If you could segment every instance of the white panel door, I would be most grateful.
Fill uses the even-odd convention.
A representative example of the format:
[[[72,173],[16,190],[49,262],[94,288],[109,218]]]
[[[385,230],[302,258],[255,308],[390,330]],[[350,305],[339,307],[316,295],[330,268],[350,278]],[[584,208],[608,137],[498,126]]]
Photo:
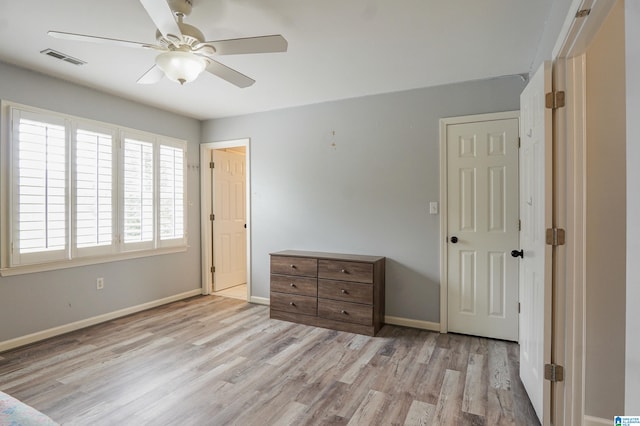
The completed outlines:
[[[214,182],[214,201],[213,210],[214,214],[213,229],[213,263],[215,270],[213,278],[213,291],[219,291],[234,286],[246,283],[246,217],[245,194],[246,168],[245,155],[219,150],[213,150],[213,159],[215,166],[213,170]]]
[[[520,334],[520,376],[538,416],[543,423],[544,414],[548,409],[543,402],[550,401],[550,385],[544,378],[544,364],[550,362],[551,346],[551,246],[545,245],[545,230],[551,227],[552,215],[552,110],[545,108],[545,93],[551,92],[551,64],[546,62],[534,75],[521,95],[521,139],[520,164],[522,177],[520,184],[520,207],[522,223],[520,235],[520,244],[524,254],[520,262],[520,291],[521,297]]]
[[[518,118],[448,125],[447,130],[448,242],[448,255],[447,318],[449,331],[516,341],[518,337],[518,261],[511,256],[511,251],[518,248]]]

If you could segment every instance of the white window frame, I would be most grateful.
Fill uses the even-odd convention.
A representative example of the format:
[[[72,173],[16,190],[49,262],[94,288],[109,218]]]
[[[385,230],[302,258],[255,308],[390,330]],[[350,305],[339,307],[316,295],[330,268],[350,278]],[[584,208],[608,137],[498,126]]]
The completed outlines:
[[[187,141],[77,117],[1,100],[0,105],[1,134],[0,141],[0,276],[8,276],[102,263],[128,259],[186,251],[188,231],[187,214]],[[66,151],[66,241],[64,253],[42,252],[20,254],[12,249],[12,242],[16,240],[17,232],[12,222],[17,220],[17,193],[14,189],[18,170],[16,162],[17,149],[13,145],[18,129],[14,129],[14,116],[34,117],[30,119],[65,125]],[[112,243],[108,245],[77,248],[75,219],[76,213],[76,133],[78,129],[112,135]],[[124,169],[122,156],[125,136],[133,139],[152,142],[153,146],[153,239],[150,243],[138,244],[124,244],[122,239],[123,213],[123,183]],[[183,150],[183,192],[182,196],[183,222],[183,237],[164,240],[160,239],[159,182],[159,153],[162,144]]]

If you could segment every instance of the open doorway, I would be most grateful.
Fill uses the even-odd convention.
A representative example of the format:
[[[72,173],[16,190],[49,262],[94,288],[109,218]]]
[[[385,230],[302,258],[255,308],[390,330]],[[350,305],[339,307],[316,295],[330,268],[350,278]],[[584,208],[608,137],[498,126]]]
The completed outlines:
[[[202,272],[203,294],[212,294],[250,301],[251,292],[250,273],[250,218],[249,139],[230,141],[201,144],[201,208]]]

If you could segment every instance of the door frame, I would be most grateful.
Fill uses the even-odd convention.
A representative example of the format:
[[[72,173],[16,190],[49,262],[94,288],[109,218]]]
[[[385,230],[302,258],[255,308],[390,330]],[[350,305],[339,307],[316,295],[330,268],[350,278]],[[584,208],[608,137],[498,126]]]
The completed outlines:
[[[246,251],[247,292],[246,301],[251,302],[251,222],[251,204],[250,153],[250,138],[205,143],[200,144],[200,168],[201,242],[202,294],[207,295],[212,294],[213,284],[211,269],[213,265],[212,236],[212,223],[209,218],[210,212],[209,208],[212,204],[212,180],[208,171],[212,150],[239,147],[245,147],[245,156],[246,178],[245,184],[246,200]]]
[[[501,112],[454,117],[439,119],[440,123],[440,278],[440,333],[448,333],[448,244],[447,240],[448,218],[448,167],[447,136],[448,126],[452,125],[488,121],[511,119],[519,119],[520,115],[518,111]]]
[[[556,259],[554,265],[554,309],[552,362],[564,366],[566,380],[552,384],[552,415],[556,424],[583,424],[585,420],[585,350],[586,304],[585,300],[586,272],[585,250],[586,218],[586,54],[587,49],[617,0],[573,0],[552,54],[554,64],[553,79],[554,90],[565,91],[566,107],[554,110],[553,123],[554,131],[554,226],[566,229],[566,245],[556,247]],[[575,17],[576,11],[590,9],[587,19]]]

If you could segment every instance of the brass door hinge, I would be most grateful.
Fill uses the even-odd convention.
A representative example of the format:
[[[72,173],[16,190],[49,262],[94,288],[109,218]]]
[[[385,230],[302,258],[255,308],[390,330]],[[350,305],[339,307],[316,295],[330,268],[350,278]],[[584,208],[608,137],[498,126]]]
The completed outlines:
[[[554,364],[545,364],[544,369],[544,376],[545,380],[548,380],[552,382],[560,382],[564,380],[564,369],[562,366]]]
[[[210,271],[212,273],[216,272],[215,271],[215,266],[211,266]]]
[[[215,168],[215,164],[214,162],[210,162],[209,165],[210,169],[214,169]]]
[[[215,220],[215,216],[214,214],[210,214],[210,220],[213,221]]]
[[[546,108],[553,109],[561,108],[565,106],[565,91],[555,91],[553,92],[546,93],[545,98],[545,104]]]
[[[565,244],[565,230],[560,228],[550,228],[546,230],[546,244],[554,246],[560,246]]]

